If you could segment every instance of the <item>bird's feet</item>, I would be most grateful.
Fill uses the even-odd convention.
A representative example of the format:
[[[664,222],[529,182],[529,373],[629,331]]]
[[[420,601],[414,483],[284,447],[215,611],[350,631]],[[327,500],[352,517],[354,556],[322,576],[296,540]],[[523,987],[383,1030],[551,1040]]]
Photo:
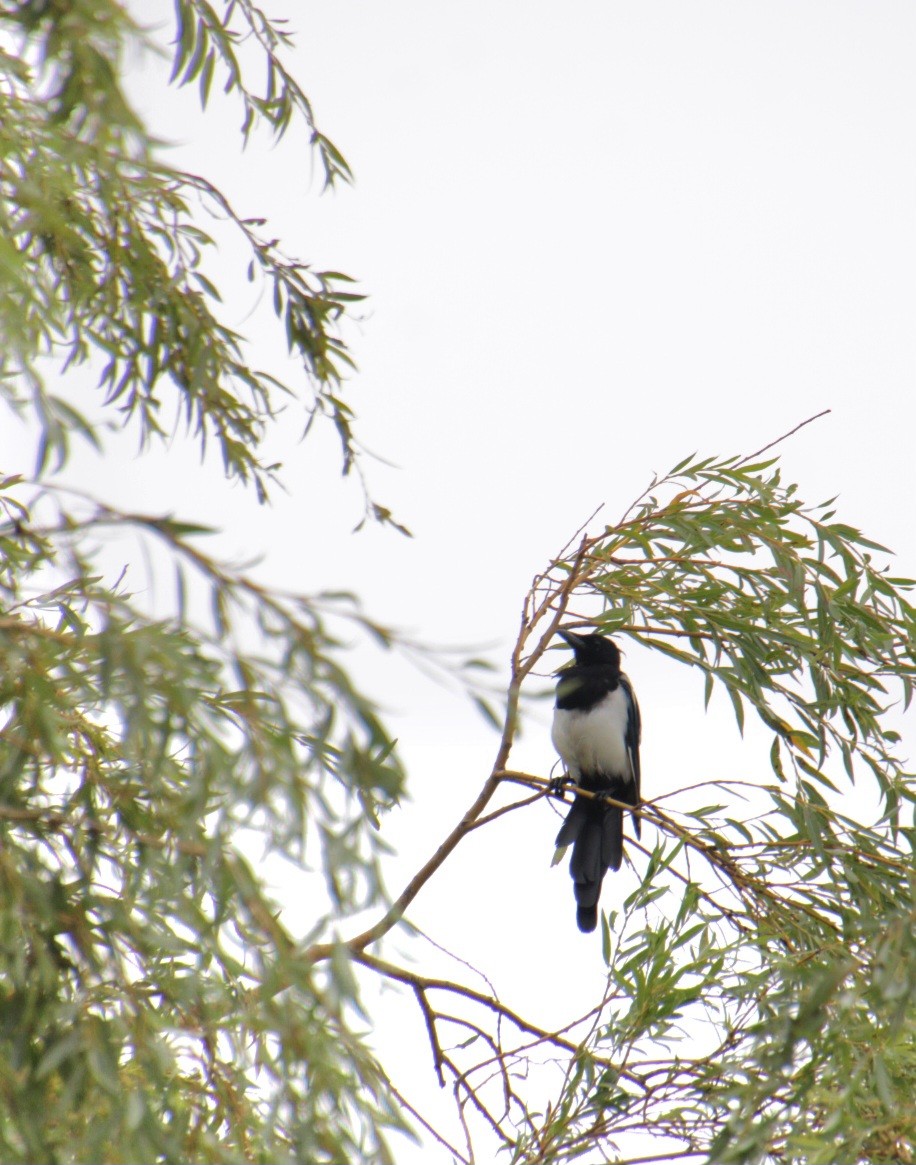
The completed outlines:
[[[575,783],[568,773],[565,773],[561,776],[553,778],[549,781],[547,789],[548,795],[561,799],[565,799],[565,793],[567,789]]]

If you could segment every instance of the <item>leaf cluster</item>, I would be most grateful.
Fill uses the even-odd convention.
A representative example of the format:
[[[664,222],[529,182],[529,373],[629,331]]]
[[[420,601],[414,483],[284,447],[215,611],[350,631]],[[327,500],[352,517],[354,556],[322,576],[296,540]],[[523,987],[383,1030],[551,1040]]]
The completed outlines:
[[[276,921],[277,909],[251,859],[272,855],[301,867],[317,935],[335,917],[379,900],[377,815],[401,792],[402,770],[376,713],[335,660],[328,622],[336,607],[271,594],[192,548],[178,522],[133,518],[174,555],[178,572],[191,573],[212,592],[211,632],[183,617],[152,620],[125,588],[105,582],[91,562],[92,530],[132,520],[103,510],[76,525],[68,515],[39,528],[25,508],[6,502],[16,520],[0,529],[0,653],[3,663],[0,685],[0,831],[3,835],[3,1035],[7,1094],[21,1097],[0,1126],[5,1159],[47,1159],[73,1151],[84,1161],[103,1145],[130,1145],[127,1158],[278,1159],[297,1146],[312,1160],[379,1150],[378,1135],[393,1119],[374,1064],[347,1027],[342,1006],[351,988],[309,971]],[[330,1101],[353,1117],[342,1122],[327,1109]],[[321,869],[326,892],[305,870]],[[281,1000],[274,996],[278,976],[287,985]]]
[[[916,611],[906,596],[916,583],[893,576],[873,558],[891,553],[836,519],[832,501],[811,508],[802,504],[794,485],[785,486],[774,460],[756,464],[708,458],[676,466],[662,482],[674,495],[661,501],[651,494],[590,550],[588,587],[608,601],[599,625],[628,635],[704,673],[707,704],[718,683],[730,698],[741,728],[749,705],[774,734],[773,768],[781,780],[788,763],[806,789],[811,780],[835,789],[822,770],[831,749],[838,753],[851,780],[855,761],[865,766],[878,783],[890,814],[898,807],[893,750],[898,735],[881,721],[894,683],[905,708],[910,704],[916,672]]]
[[[367,620],[348,596],[281,594],[201,548],[208,529],[166,514],[131,514],[60,485],[77,439],[101,451],[107,429],[131,432],[141,448],[185,434],[263,501],[279,470],[264,449],[283,407],[300,406],[303,428],[324,414],[340,436],[344,473],[360,466],[342,377],[351,364],[339,325],[357,296],[346,275],[317,271],[285,254],[260,219],[243,217],[207,179],[162,164],[154,135],[133,110],[123,84],[124,56],[147,36],[113,0],[67,0],[4,7],[0,26],[0,397],[20,415],[38,479],[0,475],[0,1153],[5,1160],[388,1161],[387,1133],[404,1125],[378,1064],[353,1028],[355,984],[345,958],[313,966],[280,923],[270,887],[280,874],[299,878],[310,940],[329,937],[338,918],[382,900],[380,818],[402,793],[403,773],[393,739],[345,666],[344,645],[357,633],[387,647],[391,633]],[[205,103],[214,77],[243,101],[245,138],[261,123],[279,136],[297,120],[305,126],[328,183],[348,174],[346,163],[315,125],[311,108],[283,61],[288,34],[252,3],[178,1],[174,47],[175,83],[201,81]],[[283,381],[255,366],[246,339],[228,325],[211,263],[220,241],[217,220],[247,251],[240,274],[267,289],[280,341],[297,359],[302,378]],[[174,578],[174,602],[153,603],[151,586],[164,575]],[[366,515],[395,525],[389,512],[365,495]],[[135,592],[128,584],[144,561],[154,564]],[[266,89],[251,82],[263,64]]]
[[[0,393],[38,432],[37,473],[64,465],[73,436],[100,442],[99,408],[116,410],[120,425],[133,424],[141,442],[170,439],[177,424],[196,437],[202,452],[213,442],[229,476],[254,485],[263,500],[280,467],[264,455],[263,442],[271,421],[285,405],[300,404],[305,428],[318,415],[329,417],[340,439],[345,474],[358,465],[351,410],[341,394],[342,378],[353,364],[339,330],[343,315],[360,297],[345,274],[317,270],[283,253],[276,240],[263,233],[264,221],[237,213],[226,196],[202,177],[167,166],[156,156],[155,141],[132,108],[121,83],[121,57],[142,35],[116,3],[106,2],[22,6],[0,18],[0,32],[17,50],[0,54],[0,269],[4,275],[0,306]],[[179,34],[175,47],[175,77],[184,82],[197,78],[198,67],[227,72],[227,88],[241,93],[246,107],[245,136],[262,120],[281,135],[295,115],[305,120],[329,181],[348,172],[342,158],[315,126],[311,107],[283,64],[279,51],[289,37],[252,4],[228,3],[221,18],[209,4],[189,0],[178,5]],[[226,323],[212,267],[221,236],[203,222],[220,220],[247,252],[247,279],[264,285],[283,342],[302,370],[302,381],[284,380],[254,364],[244,337]],[[71,373],[83,365],[102,390],[94,411],[47,385],[49,367]],[[236,51],[247,35],[260,47],[267,74],[267,94],[259,98],[250,93]],[[366,497],[366,515],[394,524],[389,513]]]

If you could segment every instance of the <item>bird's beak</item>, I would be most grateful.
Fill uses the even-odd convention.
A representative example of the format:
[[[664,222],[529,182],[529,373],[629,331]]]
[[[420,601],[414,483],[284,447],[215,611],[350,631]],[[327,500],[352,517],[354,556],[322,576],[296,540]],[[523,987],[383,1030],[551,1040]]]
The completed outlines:
[[[584,637],[574,632],[560,629],[557,633],[567,644],[575,650],[581,648],[584,644]]]

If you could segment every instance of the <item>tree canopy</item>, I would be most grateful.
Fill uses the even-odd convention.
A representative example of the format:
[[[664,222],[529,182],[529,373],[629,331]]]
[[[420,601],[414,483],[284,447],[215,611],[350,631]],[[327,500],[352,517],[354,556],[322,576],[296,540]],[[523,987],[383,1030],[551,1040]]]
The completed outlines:
[[[911,701],[916,665],[914,583],[891,572],[891,554],[784,480],[771,446],[749,457],[691,456],[655,481],[617,521],[580,529],[531,582],[503,696],[465,685],[500,733],[494,760],[468,810],[395,898],[382,887],[386,819],[405,788],[405,770],[386,722],[341,660],[341,625],[395,648],[399,636],[369,618],[351,595],[284,593],[204,549],[208,530],[191,515],[131,512],[64,481],[78,440],[104,454],[109,424],[144,444],[186,439],[264,503],[282,472],[266,451],[281,406],[334,428],[344,471],[361,479],[367,520],[398,526],[364,483],[343,374],[352,365],[339,325],[358,296],[350,279],[287,255],[263,222],[236,213],[229,192],[168,165],[124,89],[123,54],[147,35],[114,0],[21,4],[0,14],[0,395],[33,446],[35,474],[0,475],[0,1145],[7,1161],[395,1161],[398,1134],[412,1129],[454,1161],[486,1160],[496,1145],[508,1161],[693,1159],[720,1162],[910,1161],[916,1153],[914,790],[891,718]],[[512,768],[512,744],[558,627],[587,624],[655,649],[696,676],[698,706],[724,692],[739,723],[762,721],[772,749],[755,772],[645,802],[643,844],[627,842],[638,885],[601,923],[607,988],[557,1031],[465,975],[448,979],[393,960],[385,937],[409,932],[411,902],[471,833],[555,795],[547,775]],[[289,34],[252,3],[176,0],[172,81],[239,104],[242,141],[258,130],[307,136],[327,185],[350,177],[289,68]],[[369,975],[398,985],[416,999],[437,1081],[454,1094],[454,1121],[439,1128],[396,1085],[384,1051],[371,1050],[361,986]],[[260,369],[254,346],[226,322],[205,213],[215,207],[247,253],[237,277],[267,291],[278,337],[297,361],[287,381]],[[324,875],[309,931],[293,934],[254,854]],[[145,553],[174,578],[174,602],[156,608],[110,562]],[[868,821],[849,814],[844,797],[852,781],[875,805]]]

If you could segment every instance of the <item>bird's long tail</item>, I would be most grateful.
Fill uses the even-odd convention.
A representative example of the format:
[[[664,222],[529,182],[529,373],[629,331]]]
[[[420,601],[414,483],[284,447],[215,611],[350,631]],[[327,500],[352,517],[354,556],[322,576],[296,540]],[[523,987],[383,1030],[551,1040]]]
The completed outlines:
[[[603,878],[608,869],[618,870],[621,864],[623,848],[623,810],[595,799],[577,796],[556,839],[556,846],[573,845],[570,867],[577,907],[577,925],[582,932],[592,932],[597,926],[597,909]]]

